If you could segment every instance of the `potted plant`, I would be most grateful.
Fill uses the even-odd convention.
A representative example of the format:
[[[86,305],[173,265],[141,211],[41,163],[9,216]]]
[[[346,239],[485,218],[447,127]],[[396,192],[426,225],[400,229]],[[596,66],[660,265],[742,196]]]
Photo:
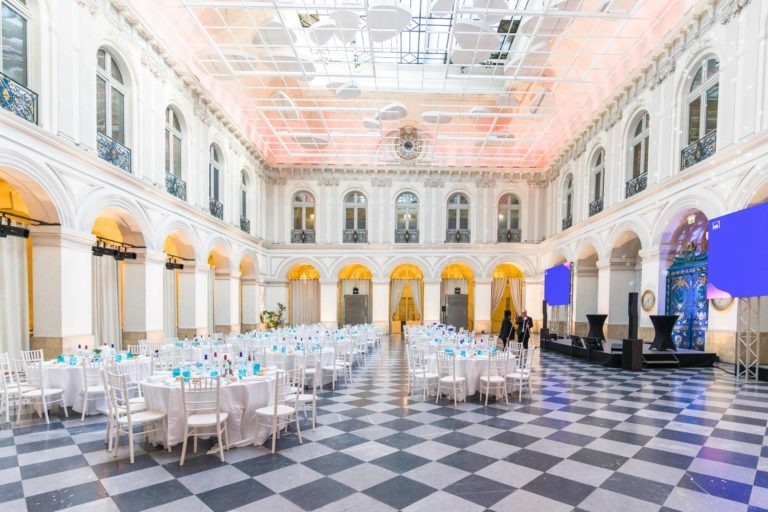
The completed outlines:
[[[275,329],[281,327],[284,323],[284,315],[286,308],[282,303],[277,303],[278,309],[277,311],[267,310],[263,310],[260,315],[260,322],[270,329]]]

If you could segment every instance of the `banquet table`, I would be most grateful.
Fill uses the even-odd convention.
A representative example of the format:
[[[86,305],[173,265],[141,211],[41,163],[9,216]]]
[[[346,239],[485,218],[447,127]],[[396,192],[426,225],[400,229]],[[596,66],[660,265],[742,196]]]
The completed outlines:
[[[248,377],[243,381],[232,383],[222,383],[221,392],[221,410],[229,414],[227,424],[230,446],[243,446],[254,443],[261,444],[270,436],[269,426],[257,425],[255,410],[268,405],[274,395],[275,377],[263,376],[265,377]],[[185,421],[180,384],[171,378],[160,376],[142,380],[142,387],[146,404],[148,409],[165,412],[168,417],[169,441],[171,446],[183,442]],[[163,434],[156,433],[152,441],[164,443]]]
[[[455,361],[456,363],[456,376],[466,378],[467,390],[469,396],[473,395],[480,390],[480,378],[488,372],[488,356],[470,356],[462,357],[458,354]],[[430,355],[427,359],[429,372],[438,373],[437,362],[436,355]],[[510,358],[507,373],[514,371],[516,367],[514,356],[510,355]]]

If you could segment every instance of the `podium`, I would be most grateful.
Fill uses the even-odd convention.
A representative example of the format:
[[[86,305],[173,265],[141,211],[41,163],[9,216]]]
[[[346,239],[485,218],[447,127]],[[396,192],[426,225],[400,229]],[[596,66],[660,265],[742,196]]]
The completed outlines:
[[[672,333],[675,324],[678,318],[678,315],[650,315],[650,318],[654,327],[655,333],[654,339],[650,347],[651,350],[656,350],[660,351],[669,350],[676,351],[676,347],[672,338]]]
[[[589,332],[587,337],[592,338],[598,338],[602,340],[606,340],[603,331],[603,327],[608,315],[604,314],[588,314],[586,315],[589,325]]]

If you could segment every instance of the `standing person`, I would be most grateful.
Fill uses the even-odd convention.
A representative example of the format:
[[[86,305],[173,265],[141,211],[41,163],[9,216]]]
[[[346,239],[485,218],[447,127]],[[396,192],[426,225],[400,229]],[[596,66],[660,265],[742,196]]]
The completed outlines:
[[[506,349],[509,338],[514,339],[515,330],[513,325],[511,321],[511,311],[507,309],[504,312],[504,317],[501,325],[501,329],[499,334],[499,338],[502,342],[504,351]]]
[[[518,333],[518,341],[522,343],[524,348],[527,349],[530,336],[530,331],[533,326],[532,318],[527,315],[527,310],[523,310],[521,315],[518,317],[516,322],[518,327],[517,329]]]

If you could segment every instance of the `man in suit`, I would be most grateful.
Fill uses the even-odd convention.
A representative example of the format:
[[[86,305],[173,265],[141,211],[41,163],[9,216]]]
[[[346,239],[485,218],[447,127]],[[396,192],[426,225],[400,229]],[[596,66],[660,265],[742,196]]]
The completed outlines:
[[[499,338],[502,342],[503,348],[505,351],[507,346],[509,338],[510,339],[514,340],[515,330],[512,324],[511,319],[511,310],[505,310],[500,332],[499,334]]]
[[[523,310],[521,315],[516,320],[518,336],[518,341],[524,345],[522,346],[526,349],[528,348],[528,344],[530,337],[530,331],[533,326],[532,318],[527,315],[527,310]]]

